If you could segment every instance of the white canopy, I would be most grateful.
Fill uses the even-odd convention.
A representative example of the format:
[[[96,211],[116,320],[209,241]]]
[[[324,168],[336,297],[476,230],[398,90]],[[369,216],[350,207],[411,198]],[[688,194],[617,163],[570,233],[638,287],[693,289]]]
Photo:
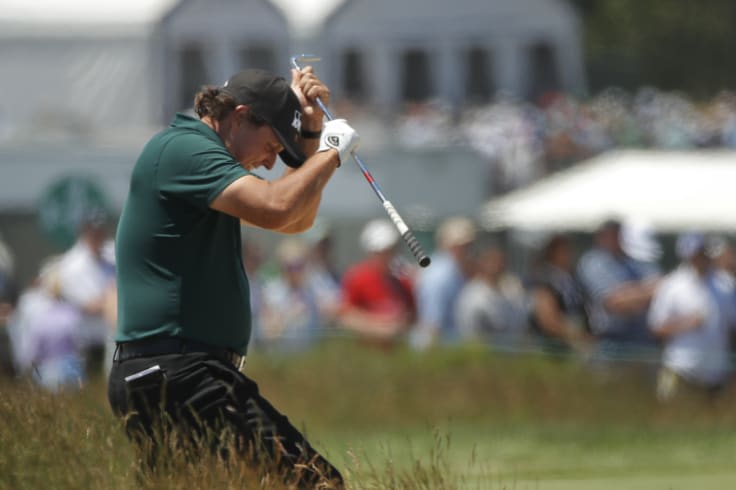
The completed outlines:
[[[736,232],[736,152],[719,150],[678,152],[623,150],[601,155],[567,170],[550,176],[537,183],[490,201],[481,209],[481,221],[486,229],[509,228],[546,231],[558,230],[577,231],[590,231],[608,217],[631,217],[646,221],[660,232],[675,232],[687,229],[727,232]]]

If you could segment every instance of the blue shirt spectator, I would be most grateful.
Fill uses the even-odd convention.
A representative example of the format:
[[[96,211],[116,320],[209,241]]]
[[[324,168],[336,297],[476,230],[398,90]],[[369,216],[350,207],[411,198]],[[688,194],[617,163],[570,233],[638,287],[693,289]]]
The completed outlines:
[[[440,249],[432,255],[432,266],[422,271],[417,280],[417,293],[418,325],[413,334],[412,345],[420,349],[425,348],[439,341],[446,343],[456,341],[459,337],[455,322],[455,306],[459,295],[467,280],[467,268],[469,264],[470,248],[475,239],[475,227],[469,219],[462,217],[455,217],[446,219],[439,227],[437,233],[437,243]]]
[[[595,246],[581,257],[578,266],[578,276],[585,293],[590,317],[591,331],[598,339],[603,341],[602,350],[612,352],[608,347],[614,347],[617,356],[622,348],[654,346],[654,339],[647,326],[647,313],[653,292],[660,276],[656,261],[661,251],[650,230],[638,224],[607,221],[597,232]]]
[[[288,350],[300,350],[311,346],[320,338],[322,321],[316,297],[306,278],[306,272],[308,249],[302,241],[296,238],[289,237],[281,242],[276,251],[280,269],[280,275],[264,284],[262,292],[261,316],[258,323],[258,329],[253,333],[256,344],[261,347]]]

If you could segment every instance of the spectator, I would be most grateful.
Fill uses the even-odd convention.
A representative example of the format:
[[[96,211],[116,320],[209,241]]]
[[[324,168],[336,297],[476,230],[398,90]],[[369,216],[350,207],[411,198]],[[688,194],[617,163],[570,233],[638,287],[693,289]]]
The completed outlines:
[[[255,334],[261,345],[293,350],[302,349],[311,345],[319,338],[322,324],[316,296],[307,281],[306,272],[309,248],[299,239],[290,236],[280,243],[276,251],[280,272],[280,276],[265,283],[263,289],[263,301],[260,322],[261,330]]]
[[[458,340],[459,334],[455,321],[455,311],[457,298],[471,273],[472,264],[470,251],[476,237],[475,225],[466,217],[452,217],[445,220],[438,228],[436,238],[438,249],[432,256],[432,265],[418,276],[417,290],[418,324],[411,341],[415,348],[424,349],[439,341],[447,343]]]
[[[719,290],[723,291],[726,296],[731,297],[730,302],[736,306],[736,255],[731,241],[723,236],[711,236],[708,241],[708,248],[705,253],[712,258],[714,280]],[[731,334],[729,345],[732,357],[736,352],[736,329]]]
[[[359,334],[365,339],[383,346],[392,346],[398,338],[409,330],[415,321],[416,313],[413,291],[413,285],[406,270],[402,268],[396,256],[396,247],[400,238],[398,232],[391,222],[386,219],[377,219],[367,223],[360,234],[360,244],[366,254],[365,259],[346,270],[342,284],[342,303],[339,315],[340,325]]]
[[[681,235],[676,242],[677,253],[682,261],[681,265],[664,279],[655,292],[649,317],[650,328],[663,343],[662,367],[658,375],[657,395],[660,400],[666,401],[689,392],[696,392],[712,395],[723,389],[730,378],[729,337],[736,323],[736,311],[731,290],[723,288],[713,271],[707,240],[702,234],[693,232]]]
[[[250,305],[251,309],[251,334],[254,338],[254,344],[258,343],[257,333],[263,331],[260,322],[263,314],[262,310],[263,306],[263,293],[264,281],[261,275],[261,268],[264,262],[263,252],[259,243],[254,239],[248,239],[244,238],[242,243],[241,252],[241,256],[244,270],[248,279]]]
[[[317,298],[321,316],[325,319],[332,319],[337,313],[341,299],[341,276],[333,260],[333,238],[330,227],[325,221],[318,219],[311,229],[306,232],[305,237],[310,248],[307,274],[309,283]]]
[[[404,110],[399,116],[396,127],[396,133],[401,144],[411,148],[422,148],[447,146],[451,140],[453,131],[451,107],[439,100],[435,99],[430,101],[408,103]]]
[[[29,373],[38,384],[51,391],[78,389],[86,378],[80,353],[80,339],[81,313],[77,308],[60,298],[59,258],[53,258],[46,262],[30,287],[23,292],[19,300],[17,311],[13,316],[11,325],[16,364],[21,373]]]
[[[475,272],[472,279],[465,285],[459,295],[455,309],[456,323],[461,337],[466,340],[488,342],[499,348],[512,348],[517,347],[525,325],[523,314],[524,290],[520,280],[506,271],[506,257],[504,251],[498,246],[493,245],[488,247],[481,252],[476,262]]]
[[[648,354],[655,342],[647,327],[646,317],[652,295],[659,279],[659,271],[656,261],[661,253],[660,247],[650,230],[646,226],[629,221],[622,224],[614,219],[604,223],[595,234],[593,247],[582,256],[578,265],[578,276],[583,287],[590,314],[591,329],[598,342],[598,354],[607,359],[633,355],[639,353]]]
[[[82,314],[82,323],[79,331],[88,375],[102,375],[103,368],[108,369],[111,364],[105,364],[106,358],[111,362],[112,348],[112,333],[115,326],[115,314],[111,313],[116,297],[115,282],[114,257],[111,253],[111,244],[109,240],[108,217],[105,211],[98,209],[90,209],[82,217],[78,238],[74,246],[62,255],[58,264],[59,284],[61,298],[75,306]]]
[[[708,255],[713,258],[713,267],[718,281],[722,282],[724,287],[736,292],[736,254],[730,241],[723,237],[711,237],[709,240],[709,246]]]
[[[542,340],[544,347],[555,353],[565,353],[573,351],[585,354],[589,349],[590,339],[588,334],[589,328],[583,297],[580,287],[573,275],[575,261],[572,241],[567,235],[557,234],[548,239],[542,249],[539,262],[533,275],[529,289],[530,301],[530,327]]]
[[[16,291],[14,279],[14,260],[9,248],[0,239],[0,376],[12,377],[14,373],[9,333],[7,329],[16,301]]]

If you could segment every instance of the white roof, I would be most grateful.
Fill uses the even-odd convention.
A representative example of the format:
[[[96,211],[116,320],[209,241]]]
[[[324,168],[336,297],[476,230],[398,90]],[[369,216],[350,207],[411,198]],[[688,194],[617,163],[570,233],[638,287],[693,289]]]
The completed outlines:
[[[538,36],[554,32],[561,36],[572,33],[577,27],[578,18],[574,9],[565,2],[558,0],[457,0],[450,2],[443,0],[347,0],[332,13],[325,23],[324,30],[350,39],[361,38],[381,39],[388,34],[392,37],[418,36],[423,39],[432,34],[440,32],[444,35],[451,34],[473,40],[481,32],[488,37],[518,36],[521,31]]]
[[[107,23],[140,23],[158,20],[165,12],[176,4],[179,0],[117,0],[113,1],[83,0],[0,0],[0,21],[38,23],[63,23],[84,24]]]
[[[686,229],[698,229],[706,231],[736,231],[736,152],[723,150],[676,152],[625,150],[607,153],[565,171],[550,176],[535,184],[490,201],[481,209],[481,220],[487,229],[510,228],[546,231],[558,230],[579,231],[590,231],[608,217],[632,217],[647,221],[658,231],[674,232]]]
[[[42,33],[44,28],[57,27],[62,25],[83,27],[93,30],[101,25],[107,26],[114,25],[121,26],[148,25],[158,21],[181,0],[0,0],[0,37],[21,33],[28,35],[30,30]],[[280,8],[297,32],[313,29],[343,0],[314,0],[307,2],[300,0],[268,0]]]

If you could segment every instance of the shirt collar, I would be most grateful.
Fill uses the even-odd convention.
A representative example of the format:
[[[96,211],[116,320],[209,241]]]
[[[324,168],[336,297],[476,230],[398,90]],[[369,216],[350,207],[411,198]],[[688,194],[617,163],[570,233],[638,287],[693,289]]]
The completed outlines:
[[[215,131],[203,122],[197,117],[191,116],[185,113],[177,113],[174,118],[171,124],[171,127],[187,129],[195,131],[201,134],[219,145],[223,145],[222,141]]]

